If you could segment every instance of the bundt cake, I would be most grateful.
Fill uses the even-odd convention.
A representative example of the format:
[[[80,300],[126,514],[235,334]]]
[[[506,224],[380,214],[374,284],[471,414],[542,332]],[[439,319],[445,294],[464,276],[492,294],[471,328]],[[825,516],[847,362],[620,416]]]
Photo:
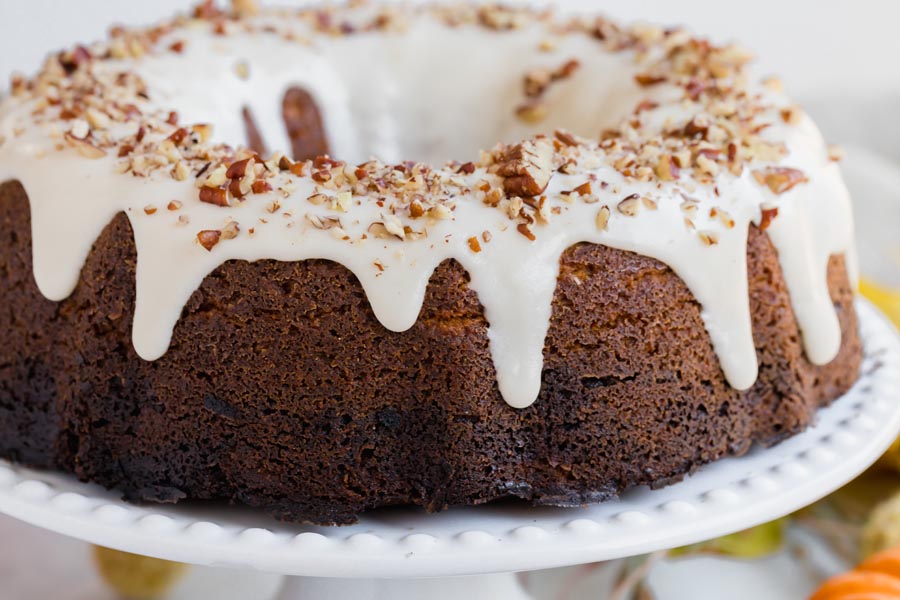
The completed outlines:
[[[248,1],[221,8],[208,1],[187,14],[148,29],[114,28],[106,41],[53,54],[34,77],[14,77],[0,116],[0,456],[25,464],[69,472],[140,501],[220,500],[258,507],[282,519],[323,524],[351,523],[365,510],[388,505],[419,505],[431,510],[515,497],[539,504],[572,506],[607,499],[637,485],[664,486],[710,461],[783,439],[809,426],[819,408],[843,394],[857,379],[861,355],[853,303],[852,213],[836,160],[808,116],[785,96],[777,81],[750,75],[748,53],[668,29],[518,7],[366,4],[300,9],[261,9]]]

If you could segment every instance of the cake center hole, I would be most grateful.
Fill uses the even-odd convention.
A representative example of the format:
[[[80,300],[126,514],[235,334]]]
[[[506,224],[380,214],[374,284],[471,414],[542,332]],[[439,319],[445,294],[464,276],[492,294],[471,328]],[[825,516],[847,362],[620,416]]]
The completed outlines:
[[[499,142],[514,143],[538,134],[552,135],[556,129],[562,129],[588,139],[597,139],[603,129],[616,125],[639,98],[633,86],[611,75],[607,86],[583,77],[581,83],[576,77],[545,97],[533,98],[527,96],[527,74],[508,78],[505,84],[482,98],[476,86],[464,93],[452,88],[443,95],[425,91],[414,101],[385,98],[383,93],[373,93],[368,102],[352,98],[342,103],[328,100],[320,89],[318,94],[298,85],[289,86],[282,95],[279,119],[266,119],[265,108],[246,104],[240,109],[246,144],[264,157],[274,150],[281,150],[296,160],[308,160],[326,154],[355,164],[375,158],[391,164],[413,159],[438,166],[452,160],[463,162],[476,159],[480,150],[489,150]]]
[[[212,123],[222,142],[233,145],[245,143],[264,155],[278,150],[299,160],[326,154],[354,165],[375,158],[391,165],[410,160],[436,165],[476,160],[480,150],[489,150],[499,143],[515,143],[539,134],[552,135],[557,128],[596,141],[603,130],[618,125],[651,90],[636,85],[634,58],[625,52],[611,52],[589,36],[574,35],[561,40],[552,52],[539,49],[541,30],[486,32],[477,28],[448,28],[424,22],[404,34],[379,36],[358,36],[320,41],[313,49],[295,45],[278,46],[283,52],[254,54],[242,46],[224,60],[240,63],[244,77],[226,76],[227,93],[209,94],[210,77],[200,78],[206,89],[188,80],[186,89],[166,90],[173,99],[182,98],[194,117]]]

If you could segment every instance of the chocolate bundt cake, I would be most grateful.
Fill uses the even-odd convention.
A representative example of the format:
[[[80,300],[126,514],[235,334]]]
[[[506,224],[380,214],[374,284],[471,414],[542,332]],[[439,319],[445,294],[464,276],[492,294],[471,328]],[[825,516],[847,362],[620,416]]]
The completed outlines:
[[[114,29],[107,41],[51,55],[34,78],[14,77],[0,119],[0,455],[23,464],[61,470],[120,491],[132,501],[224,500],[261,508],[284,520],[347,524],[372,507],[412,504],[433,510],[515,496],[537,504],[576,505],[608,499],[635,485],[664,486],[708,462],[801,432],[857,379],[861,355],[853,298],[852,214],[838,167],[811,120],[783,94],[776,81],[751,77],[746,52],[695,38],[679,29],[618,25],[606,19],[499,6],[378,6],[264,10],[244,1],[224,10],[207,1],[190,14],[148,29]]]

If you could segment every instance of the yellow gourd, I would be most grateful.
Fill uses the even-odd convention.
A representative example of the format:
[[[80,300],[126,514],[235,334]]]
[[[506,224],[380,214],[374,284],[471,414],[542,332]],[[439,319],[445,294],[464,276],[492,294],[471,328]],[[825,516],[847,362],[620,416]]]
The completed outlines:
[[[865,279],[862,279],[859,288],[861,294],[875,305],[890,319],[900,328],[900,289],[892,290]]]
[[[105,582],[123,597],[132,600],[155,600],[162,597],[169,592],[186,573],[188,569],[187,565],[118,551],[101,547],[94,547],[94,557],[100,573]]]
[[[859,287],[860,293],[870,301],[890,319],[900,329],[900,289],[892,290],[866,279],[861,279]],[[879,464],[900,472],[900,439],[897,439],[881,459]]]

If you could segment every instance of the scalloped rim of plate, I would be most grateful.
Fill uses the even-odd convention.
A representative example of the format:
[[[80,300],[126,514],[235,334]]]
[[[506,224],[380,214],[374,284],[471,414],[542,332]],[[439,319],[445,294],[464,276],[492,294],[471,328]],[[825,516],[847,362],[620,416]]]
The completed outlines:
[[[722,459],[705,466],[681,482],[658,490],[637,489],[619,499],[582,508],[531,507],[513,503],[457,508],[430,515],[411,507],[367,512],[358,524],[344,527],[316,527],[279,523],[251,509],[237,507],[132,505],[120,500],[116,494],[57,473],[36,471],[0,461],[0,512],[58,533],[124,551],[188,563],[254,569],[292,575],[328,577],[381,578],[432,577],[541,569],[619,558],[692,543],[737,531],[784,515],[809,504],[845,484],[875,462],[900,432],[900,340],[892,324],[865,300],[857,300],[865,356],[860,379],[849,392],[819,412],[816,425],[769,449],[756,448],[743,457]]]

